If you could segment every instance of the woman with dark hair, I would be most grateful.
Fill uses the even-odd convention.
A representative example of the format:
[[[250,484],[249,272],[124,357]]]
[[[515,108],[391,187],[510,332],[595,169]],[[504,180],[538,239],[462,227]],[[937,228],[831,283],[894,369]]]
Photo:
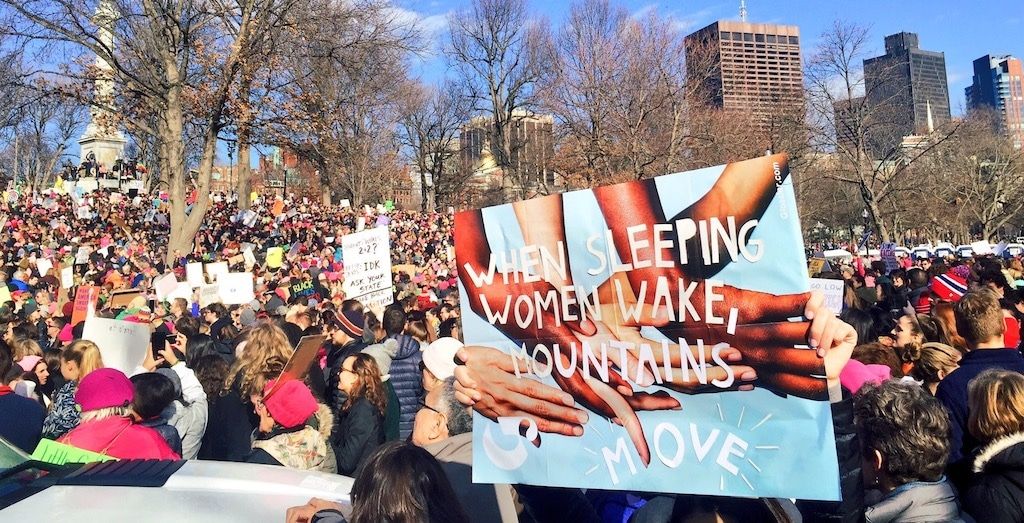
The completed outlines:
[[[929,521],[962,522],[968,521],[961,512],[955,491],[943,474],[950,451],[948,414],[940,402],[923,389],[915,384],[889,380],[876,387],[864,387],[855,399],[855,423],[862,453],[863,473],[866,486],[881,491],[882,499],[867,509],[864,514],[866,523],[883,523],[903,521]]]
[[[194,369],[199,359],[209,355],[214,355],[223,356],[219,351],[218,345],[211,336],[204,334],[196,334],[188,338],[185,347],[185,358],[187,366]]]
[[[406,442],[392,442],[382,446],[368,458],[367,464],[355,478],[350,494],[352,505],[351,515],[347,520],[341,513],[342,506],[336,503],[314,498],[307,505],[288,509],[286,516],[286,523],[304,523],[314,520],[325,523],[375,523],[379,522],[402,523],[466,523],[470,521],[443,470],[435,458],[426,450]]]
[[[336,423],[332,438],[332,443],[337,461],[337,470],[339,474],[351,476],[359,472],[373,451],[384,442],[384,420],[387,398],[381,379],[380,371],[373,357],[367,354],[360,353],[347,357],[342,363],[338,381],[338,389],[342,394],[343,402],[336,416]]]

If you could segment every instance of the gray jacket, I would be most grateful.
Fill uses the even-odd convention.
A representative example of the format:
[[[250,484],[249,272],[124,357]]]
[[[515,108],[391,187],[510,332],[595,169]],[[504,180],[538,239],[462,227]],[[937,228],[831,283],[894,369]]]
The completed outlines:
[[[493,506],[494,501],[489,501],[486,496],[480,496],[479,487],[486,487],[472,483],[471,475],[472,459],[472,433],[464,433],[424,446],[424,448],[439,461],[452,483],[453,488],[463,503],[463,507],[472,521],[498,521],[493,515],[498,515],[502,523],[518,522],[518,515],[514,504],[511,485],[494,483],[493,487],[497,506]],[[449,464],[458,466],[445,466]]]
[[[176,400],[164,411],[163,415],[169,424],[177,429],[181,439],[182,451],[181,457],[186,460],[193,459],[197,457],[208,422],[208,408],[207,397],[194,372],[180,362],[171,368],[180,377],[183,399],[189,404]]]
[[[947,480],[943,478],[935,482],[912,482],[899,487],[887,495],[879,502],[865,510],[865,522],[870,523],[918,523],[933,522],[974,523],[974,519],[962,512],[955,492]]]

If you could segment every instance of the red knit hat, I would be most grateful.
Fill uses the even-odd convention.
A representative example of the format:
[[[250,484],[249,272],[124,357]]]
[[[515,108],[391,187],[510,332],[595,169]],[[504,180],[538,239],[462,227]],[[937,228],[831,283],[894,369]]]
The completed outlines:
[[[931,291],[940,299],[944,301],[951,302],[959,301],[968,290],[967,281],[952,272],[936,276],[932,281],[930,285]]]
[[[282,384],[271,396],[264,398],[263,402],[273,419],[285,428],[292,428],[304,423],[319,409],[316,401],[309,389],[302,381],[291,379]],[[265,397],[273,389],[278,380],[271,380],[266,384],[263,392]]]

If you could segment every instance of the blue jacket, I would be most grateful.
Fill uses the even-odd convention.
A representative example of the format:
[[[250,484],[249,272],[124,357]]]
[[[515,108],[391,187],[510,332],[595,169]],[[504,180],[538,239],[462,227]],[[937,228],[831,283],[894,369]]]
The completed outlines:
[[[394,335],[390,337],[399,343],[398,351],[393,359],[390,370],[391,381],[399,401],[400,409],[399,426],[400,440],[405,440],[412,432],[415,416],[419,408],[419,402],[423,396],[422,381],[422,373],[419,366],[422,361],[422,355],[419,342],[414,338],[408,335]]]
[[[970,455],[972,451],[979,444],[966,432],[968,417],[967,385],[971,380],[986,370],[996,368],[1024,373],[1024,357],[1015,349],[978,349],[965,353],[960,362],[960,366],[939,383],[935,396],[946,408],[949,413],[951,429],[951,451],[949,463],[953,464]]]

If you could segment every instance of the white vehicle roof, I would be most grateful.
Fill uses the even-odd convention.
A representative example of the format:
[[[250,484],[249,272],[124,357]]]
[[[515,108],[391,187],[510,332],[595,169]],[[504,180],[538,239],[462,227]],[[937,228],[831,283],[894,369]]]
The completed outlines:
[[[35,521],[40,519],[78,521],[90,523],[205,523],[283,521],[287,508],[304,504],[313,497],[332,500],[347,505],[353,479],[344,476],[303,471],[277,466],[193,460],[187,462],[160,487],[52,486],[0,511],[0,521]]]

